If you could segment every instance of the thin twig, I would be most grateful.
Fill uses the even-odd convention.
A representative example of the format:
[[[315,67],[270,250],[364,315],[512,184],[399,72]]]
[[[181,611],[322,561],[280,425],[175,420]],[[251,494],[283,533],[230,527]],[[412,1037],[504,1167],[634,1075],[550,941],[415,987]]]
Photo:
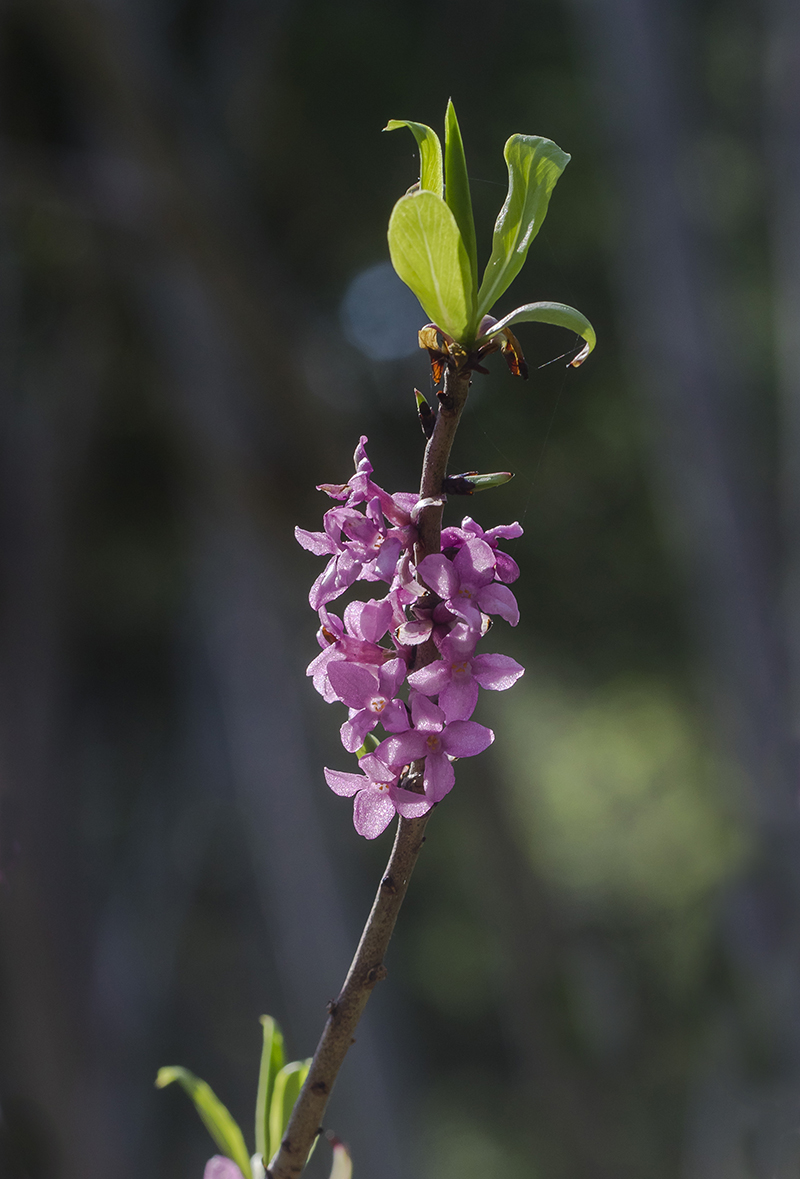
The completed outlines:
[[[314,1141],[321,1128],[321,1120],[340,1067],[353,1040],[353,1034],[375,984],[387,976],[383,961],[423,840],[430,813],[416,819],[400,818],[392,852],[339,998],[333,1002],[308,1075],[294,1107],[283,1140],[267,1172],[271,1179],[294,1179],[301,1174]],[[437,501],[422,507],[418,523],[419,539],[415,548],[416,561],[441,549],[442,489],[455,433],[469,390],[470,372],[447,371],[439,398],[440,408],[434,431],[426,447],[420,489],[420,498]],[[421,666],[435,657],[435,652],[423,653],[417,665]]]

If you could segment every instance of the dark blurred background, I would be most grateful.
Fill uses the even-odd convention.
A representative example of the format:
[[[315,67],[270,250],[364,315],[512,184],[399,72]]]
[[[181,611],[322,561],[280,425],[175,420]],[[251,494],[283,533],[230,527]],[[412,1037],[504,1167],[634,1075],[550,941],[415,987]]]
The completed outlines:
[[[565,370],[566,332],[529,325],[519,329],[533,377],[516,382],[501,363],[475,381],[452,469],[514,469],[518,478],[497,492],[447,506],[449,521],[522,522],[519,630],[498,622],[490,648],[517,656],[528,672],[511,693],[484,698],[477,717],[496,728],[496,745],[459,769],[457,788],[435,815],[388,963],[325,1120],[354,1150],[356,1179],[796,1179],[800,1165],[800,852],[796,740],[800,661],[800,16],[796,0],[498,0],[493,4],[290,0],[5,0],[0,6],[0,653],[0,1175],[11,1179],[193,1179],[213,1148],[184,1095],[152,1087],[158,1065],[182,1063],[207,1079],[250,1135],[263,1011],[282,1021],[291,1058],[309,1055],[340,984],[391,844],[356,837],[349,805],[326,790],[321,766],[349,767],[337,739],[342,709],[325,707],[303,673],[317,649],[306,591],[321,566],[293,543],[293,524],[315,529],[328,502],[313,484],[348,479],[353,448],[363,432],[381,485],[414,490],[423,449],[411,389],[431,382],[414,334],[425,318],[389,270],[385,230],[393,202],[419,175],[412,136],[379,134],[389,117],[441,124],[449,94],[460,113],[484,258],[506,185],[501,146],[512,132],[548,135],[573,155],[527,265],[499,309],[540,298],[573,303],[595,323],[601,344],[582,370]]]

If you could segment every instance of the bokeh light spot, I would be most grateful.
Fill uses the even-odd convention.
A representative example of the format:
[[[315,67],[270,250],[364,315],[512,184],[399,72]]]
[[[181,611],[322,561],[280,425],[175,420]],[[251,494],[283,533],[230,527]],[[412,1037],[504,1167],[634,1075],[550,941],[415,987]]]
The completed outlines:
[[[425,322],[425,315],[414,295],[398,277],[389,262],[374,265],[360,272],[351,282],[342,301],[340,313],[343,330],[350,342],[369,358],[375,360],[399,359],[414,353],[418,347],[417,332]]]

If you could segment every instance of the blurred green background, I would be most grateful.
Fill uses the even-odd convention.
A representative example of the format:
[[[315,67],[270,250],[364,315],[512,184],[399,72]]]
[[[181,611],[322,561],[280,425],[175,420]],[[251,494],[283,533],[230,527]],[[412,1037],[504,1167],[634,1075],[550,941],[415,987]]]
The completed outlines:
[[[790,1179],[800,1167],[800,854],[796,737],[800,664],[800,14],[795,0],[499,0],[495,3],[232,0],[5,0],[0,7],[0,702],[0,1174],[5,1179],[186,1179],[201,1175],[211,1144],[182,1094],[152,1088],[158,1065],[181,1063],[207,1079],[250,1134],[263,1011],[281,1020],[291,1059],[310,1054],[355,945],[391,843],[357,838],[348,805],[325,788],[322,764],[348,768],[337,738],[341,709],[324,707],[303,672],[317,650],[306,592],[320,565],[293,543],[293,525],[316,528],[327,501],[313,485],[346,480],[362,432],[381,485],[414,490],[423,448],[411,390],[431,385],[414,333],[426,318],[389,272],[385,230],[393,203],[419,176],[412,136],[379,133],[390,117],[439,126],[452,94],[464,134],[482,257],[506,189],[502,145],[512,132],[547,135],[572,155],[543,229],[500,311],[541,298],[574,304],[594,322],[600,346],[581,370],[564,369],[568,334],[527,324],[518,330],[533,376],[515,381],[499,360],[474,382],[452,469],[515,470],[507,487],[446,509],[451,523],[469,511],[484,525],[522,521],[519,629],[497,622],[491,647],[521,659],[528,673],[511,693],[482,699],[477,717],[496,729],[493,749],[459,768],[457,788],[433,818],[388,963],[325,1119],[353,1150],[356,1179]]]

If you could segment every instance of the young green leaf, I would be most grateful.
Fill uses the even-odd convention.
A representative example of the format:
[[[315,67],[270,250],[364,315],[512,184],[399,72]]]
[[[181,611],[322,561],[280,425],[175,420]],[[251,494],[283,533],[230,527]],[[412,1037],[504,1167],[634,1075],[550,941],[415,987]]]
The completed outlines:
[[[263,1043],[259,1074],[255,1118],[256,1153],[261,1156],[268,1162],[272,1156],[270,1150],[271,1145],[269,1121],[271,1100],[276,1076],[284,1065],[283,1036],[276,1022],[272,1017],[264,1015],[260,1019],[263,1029]]]
[[[252,1179],[250,1159],[241,1130],[228,1111],[206,1083],[184,1068],[172,1066],[161,1068],[157,1074],[156,1087],[163,1088],[177,1080],[192,1100],[198,1113],[212,1137],[224,1155],[237,1165],[246,1179]]]
[[[596,335],[590,322],[578,311],[566,305],[552,302],[537,302],[519,307],[492,325],[490,329],[481,339],[486,340],[500,333],[506,328],[517,322],[539,322],[563,327],[574,332],[586,341],[586,346],[570,363],[575,367],[582,363],[594,348],[596,343]]]
[[[381,741],[372,733],[368,733],[365,737],[363,745],[356,751],[356,756],[360,759],[368,754],[374,753]]]
[[[472,282],[470,292],[470,320],[475,321],[474,300],[478,285],[477,248],[472,205],[465,155],[460,130],[453,102],[449,99],[445,119],[445,199],[455,218],[469,259]]]
[[[288,1123],[291,1112],[310,1067],[311,1059],[298,1061],[285,1065],[276,1076],[270,1110],[270,1142],[273,1154],[278,1150],[283,1133]]]
[[[443,171],[441,142],[435,132],[429,127],[423,124],[404,120],[389,120],[384,130],[389,131],[405,127],[412,131],[419,147],[421,163],[420,188],[432,192],[441,197],[443,196]]]
[[[482,318],[508,287],[523,266],[529,247],[541,227],[546,215],[552,190],[571,157],[550,140],[537,136],[513,135],[506,143],[504,152],[509,174],[508,195],[495,223],[492,251],[478,295],[478,319]]]
[[[394,207],[389,224],[388,237],[391,260],[398,275],[414,292],[430,319],[456,340],[465,340],[472,316],[472,281],[469,261],[460,232],[450,208],[439,196],[427,191],[420,191],[400,198]]]

